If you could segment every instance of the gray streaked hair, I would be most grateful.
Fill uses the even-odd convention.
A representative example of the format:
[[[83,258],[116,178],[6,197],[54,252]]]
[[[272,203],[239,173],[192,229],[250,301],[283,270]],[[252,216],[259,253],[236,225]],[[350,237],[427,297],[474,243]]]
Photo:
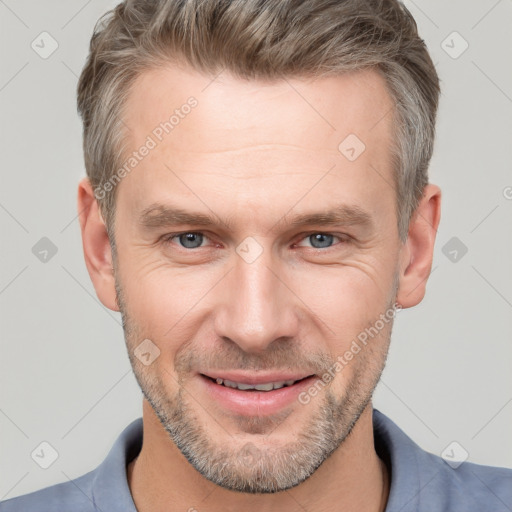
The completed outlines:
[[[111,178],[122,161],[126,148],[126,127],[123,123],[123,109],[131,86],[142,72],[174,62],[183,62],[200,72],[215,75],[224,69],[237,78],[276,80],[281,78],[330,76],[370,68],[375,69],[384,79],[393,102],[391,158],[393,162],[399,235],[403,241],[407,238],[408,225],[428,182],[428,166],[433,152],[436,116],[440,90],[438,76],[425,44],[418,34],[416,23],[407,8],[398,0],[125,0],[98,20],[90,44],[90,52],[78,83],[78,109],[83,121],[83,146],[86,171],[93,188],[101,186]],[[116,186],[98,200],[112,243]]]

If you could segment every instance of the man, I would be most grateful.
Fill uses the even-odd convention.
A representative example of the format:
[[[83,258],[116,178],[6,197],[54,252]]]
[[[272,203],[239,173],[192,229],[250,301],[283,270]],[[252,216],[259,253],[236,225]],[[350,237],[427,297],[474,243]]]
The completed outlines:
[[[139,1],[124,1],[104,19],[92,38],[89,58],[78,83],[78,106],[84,122],[84,153],[88,177],[80,182],[78,198],[85,262],[99,298],[106,307],[122,313],[128,355],[144,395],[143,418],[126,428],[100,467],[78,479],[2,503],[0,511],[120,511],[209,510],[503,511],[512,509],[512,470],[465,463],[456,469],[418,447],[391,420],[372,408],[371,397],[384,367],[396,310],[416,306],[424,296],[440,214],[440,188],[428,182],[427,171],[433,145],[440,82],[410,13],[395,0],[229,0]]]

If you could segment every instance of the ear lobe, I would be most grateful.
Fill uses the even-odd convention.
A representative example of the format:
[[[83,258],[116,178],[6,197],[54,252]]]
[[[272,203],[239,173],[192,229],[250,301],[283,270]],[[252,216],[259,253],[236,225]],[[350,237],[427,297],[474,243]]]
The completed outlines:
[[[104,306],[114,311],[119,311],[117,301],[110,243],[105,224],[100,212],[99,206],[88,177],[80,181],[78,189],[78,208],[85,262],[98,297]]]
[[[425,294],[426,284],[431,271],[435,239],[440,219],[441,207],[441,191],[438,186],[430,184],[425,187],[422,198],[410,222],[409,227],[408,237],[402,248],[400,253],[401,267],[399,288],[396,301],[404,308],[412,307],[420,303]]]

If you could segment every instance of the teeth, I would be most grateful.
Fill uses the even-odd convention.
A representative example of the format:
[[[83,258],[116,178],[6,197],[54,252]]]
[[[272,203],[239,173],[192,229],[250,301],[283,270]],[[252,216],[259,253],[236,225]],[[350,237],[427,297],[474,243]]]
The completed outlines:
[[[248,390],[269,391],[292,385],[297,381],[293,380],[281,381],[254,385],[239,383],[225,379],[220,378],[216,378],[216,384],[223,385],[232,388],[242,390]]]
[[[261,391],[270,391],[274,389],[278,389],[284,386],[284,382],[278,382],[274,383],[260,384],[254,386],[254,389]],[[250,387],[246,385],[247,386],[241,387],[239,385],[239,389],[250,388]]]

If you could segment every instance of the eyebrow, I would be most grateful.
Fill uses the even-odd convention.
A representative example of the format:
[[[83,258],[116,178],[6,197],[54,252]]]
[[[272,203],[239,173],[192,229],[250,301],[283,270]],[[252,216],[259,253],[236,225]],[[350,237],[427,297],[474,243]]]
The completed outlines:
[[[286,226],[297,228],[309,225],[320,225],[333,226],[337,225],[350,226],[359,226],[367,228],[371,228],[374,224],[371,214],[356,205],[339,205],[331,209],[317,212],[299,214],[292,216],[288,213],[279,219],[268,231],[275,231],[281,227]],[[232,219],[222,220],[214,214],[208,214],[186,210],[168,205],[154,203],[142,211],[139,218],[140,225],[148,229],[183,225],[201,227],[206,227],[223,225],[229,230],[233,230],[233,224]]]

